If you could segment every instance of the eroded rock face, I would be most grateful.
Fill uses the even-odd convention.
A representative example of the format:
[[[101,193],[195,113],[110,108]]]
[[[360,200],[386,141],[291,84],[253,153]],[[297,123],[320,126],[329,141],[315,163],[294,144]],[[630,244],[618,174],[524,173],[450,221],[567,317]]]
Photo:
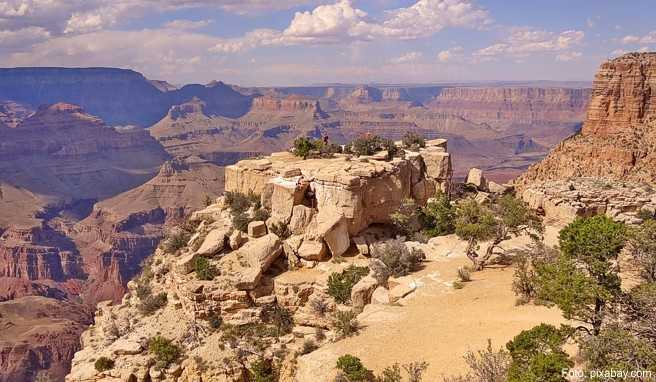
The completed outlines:
[[[604,63],[596,75],[586,121],[580,134],[561,143],[541,162],[533,166],[515,182],[521,187],[528,187],[533,183],[572,177],[598,177],[646,182],[653,183],[656,178],[656,53],[631,53]]]

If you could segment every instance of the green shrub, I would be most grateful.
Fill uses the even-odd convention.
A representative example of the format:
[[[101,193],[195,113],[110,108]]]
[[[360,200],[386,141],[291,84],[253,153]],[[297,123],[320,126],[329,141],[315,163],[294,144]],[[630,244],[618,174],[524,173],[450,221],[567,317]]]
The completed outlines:
[[[242,212],[232,216],[232,226],[233,228],[242,232],[247,232],[248,228],[248,224],[252,221],[251,220],[247,214],[243,212]]]
[[[463,289],[464,287],[464,283],[461,281],[455,281],[452,283],[452,287],[455,289]]]
[[[251,192],[248,195],[243,193],[230,191],[226,191],[224,194],[224,201],[234,216],[235,215],[246,212],[252,205],[259,202],[259,196],[258,196]]]
[[[148,345],[148,349],[150,353],[154,355],[157,362],[157,365],[161,368],[165,368],[170,364],[178,359],[181,353],[179,347],[175,345],[172,341],[160,336],[157,336],[150,339]]]
[[[402,143],[404,148],[415,150],[415,151],[426,146],[426,143],[424,137],[420,135],[413,132],[407,132],[402,138]]]
[[[263,208],[258,208],[260,209],[255,210],[252,217],[251,221],[261,221],[265,222],[270,218],[270,214],[267,210]]]
[[[402,382],[401,368],[398,363],[394,364],[394,365],[387,367],[383,370],[381,375],[377,377],[376,382]]]
[[[647,282],[653,283],[656,282],[656,220],[648,220],[635,229],[631,230],[628,245],[629,252],[637,264],[639,268],[641,278]]]
[[[628,331],[617,327],[612,326],[602,330],[598,336],[590,336],[585,338],[581,345],[581,354],[586,363],[586,368],[588,371],[595,370],[613,370],[629,372],[632,370],[637,370],[650,371],[656,375],[656,345],[640,338]],[[635,379],[629,378],[628,381],[642,381],[642,379]]]
[[[372,372],[365,367],[362,363],[360,359],[350,354],[346,354],[338,358],[336,366],[341,372],[343,372],[348,379],[348,381],[355,382],[363,382],[372,381],[373,377]]]
[[[459,267],[457,271],[457,273],[458,277],[461,282],[467,282],[471,281],[471,274],[470,270],[466,267]]]
[[[197,276],[199,280],[205,280],[207,281],[212,280],[216,277],[217,273],[216,268],[211,264],[207,258],[203,257],[196,257],[194,265]]]
[[[426,206],[422,208],[422,223],[424,231],[427,234],[431,237],[446,235],[454,233],[455,229],[455,209],[451,204],[447,195],[440,191],[428,202]]]
[[[463,357],[469,368],[467,375],[459,376],[443,377],[442,382],[507,382],[507,375],[511,360],[510,354],[503,349],[493,350],[491,340],[488,339],[487,348],[476,351],[468,351]],[[525,382],[532,382],[537,380],[527,380]]]
[[[393,239],[377,245],[374,249],[372,257],[381,260],[388,268],[391,274],[396,277],[404,276],[417,270],[425,259],[425,254],[420,250],[416,248],[409,249],[407,245],[400,239]]]
[[[562,347],[569,336],[572,332],[570,328],[564,326],[560,329],[548,324],[542,324],[529,330],[523,331],[506,345],[512,359],[508,374],[508,382],[541,381],[567,382],[562,374],[562,370],[571,368],[574,364]]]
[[[423,226],[423,220],[421,215],[421,211],[417,205],[414,199],[404,199],[398,209],[389,216],[397,232],[406,236],[410,236],[422,230]]]
[[[336,311],[333,317],[333,324],[337,333],[341,337],[349,337],[354,335],[358,333],[359,329],[359,324],[356,318],[357,314],[351,310],[346,311]]]
[[[302,136],[304,137],[299,137],[295,139],[294,144],[294,149],[293,151],[295,155],[304,159],[307,159],[312,151],[315,150],[315,144],[310,138]]]
[[[279,377],[279,371],[278,369],[271,360],[261,359],[250,365],[249,372],[250,379],[254,382],[274,382],[278,381]]]
[[[264,311],[264,316],[265,322],[272,324],[276,330],[276,336],[281,336],[286,334],[291,333],[294,323],[292,314],[285,308],[277,304],[275,304]]]
[[[138,306],[138,310],[143,314],[148,315],[152,314],[167,304],[167,295],[164,291],[156,295],[149,295],[144,298]]]
[[[181,229],[177,229],[170,232],[166,235],[162,242],[162,249],[169,253],[175,253],[186,246],[191,236],[189,232]]]
[[[294,147],[293,151],[295,155],[304,159],[311,157],[320,157],[325,158],[332,157],[334,153],[342,153],[342,146],[333,143],[325,144],[322,139],[318,139],[314,140],[307,137],[299,137],[294,142]]]
[[[109,370],[114,368],[115,363],[114,360],[110,359],[107,357],[102,356],[97,359],[94,364],[95,369],[100,372]]]
[[[300,353],[304,355],[312,352],[318,348],[318,346],[312,339],[308,339],[304,341],[304,342]]]
[[[346,303],[350,302],[352,288],[359,280],[368,274],[369,270],[367,267],[360,267],[351,265],[343,271],[339,273],[333,273],[329,276],[328,283],[328,294],[334,298],[339,303]]]
[[[399,149],[396,146],[393,141],[375,135],[367,134],[367,135],[357,138],[348,145],[349,149],[348,151],[358,156],[366,156],[373,155],[378,152],[385,150],[388,152],[387,159],[390,160],[399,153]]]
[[[290,231],[289,226],[281,222],[273,222],[275,223],[271,224],[270,231],[275,234],[282,240],[289,238],[292,234],[291,229]]]
[[[421,382],[423,378],[423,375],[429,365],[426,361],[416,361],[402,366],[408,375],[408,382]]]
[[[222,318],[219,314],[215,313],[213,313],[209,315],[208,320],[209,324],[212,329],[217,330],[221,327],[222,323],[223,323]]]

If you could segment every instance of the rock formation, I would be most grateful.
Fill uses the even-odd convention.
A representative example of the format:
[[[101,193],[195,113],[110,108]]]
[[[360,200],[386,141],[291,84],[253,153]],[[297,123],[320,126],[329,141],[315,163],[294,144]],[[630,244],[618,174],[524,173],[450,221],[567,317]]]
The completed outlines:
[[[196,227],[185,246],[178,250],[157,250],[143,275],[128,284],[129,292],[118,305],[99,304],[95,322],[82,336],[83,348],[75,356],[67,381],[86,380],[102,381],[125,380],[129,381],[168,380],[181,382],[202,380],[223,381],[242,381],[249,366],[262,359],[282,363],[282,381],[292,381],[294,354],[310,339],[317,338],[318,345],[337,335],[327,314],[346,307],[337,305],[327,294],[328,276],[344,271],[350,265],[371,266],[369,273],[353,286],[350,298],[354,309],[362,310],[370,302],[393,303],[414,290],[400,278],[388,278],[389,272],[380,260],[367,259],[385,235],[377,225],[389,222],[389,214],[400,206],[404,198],[413,198],[422,205],[438,189],[450,189],[451,165],[445,140],[434,140],[418,152],[405,151],[405,156],[386,161],[384,153],[358,158],[343,154],[332,158],[302,160],[290,153],[277,153],[261,159],[244,160],[226,168],[226,189],[232,196],[260,195],[258,204],[267,209],[269,218],[265,221],[252,220],[243,233],[233,226],[237,214],[227,197],[218,198],[218,202],[192,214],[190,220]],[[164,336],[180,348],[180,358],[159,366],[153,364],[147,342],[155,336]],[[145,293],[161,298],[164,303],[154,311],[144,311]],[[92,363],[101,356],[115,360],[111,370],[97,371]],[[201,260],[217,271],[207,280],[199,276]],[[256,206],[245,211],[246,217],[256,218]],[[279,224],[289,226],[289,233],[281,232]],[[342,261],[328,262],[331,257]],[[266,334],[278,329],[277,335]]]
[[[559,144],[544,161],[532,167],[518,181],[518,185],[572,177],[604,177],[614,179],[623,179],[653,183],[656,177],[656,98],[654,90],[656,86],[656,53],[631,53],[604,63],[595,78],[592,96],[586,119],[580,134]]]
[[[11,128],[15,128],[25,119],[33,113],[33,111],[29,106],[12,101],[8,100],[4,101],[0,101],[0,126]]]
[[[631,53],[604,63],[595,77],[593,92],[586,119],[580,134],[562,142],[541,162],[533,166],[515,182],[525,200],[535,207],[543,209],[547,216],[565,220],[596,213],[604,213],[618,220],[630,223],[639,223],[640,219],[635,215],[642,209],[653,210],[654,196],[650,185],[656,184],[656,99],[653,95],[656,88],[656,53]]]

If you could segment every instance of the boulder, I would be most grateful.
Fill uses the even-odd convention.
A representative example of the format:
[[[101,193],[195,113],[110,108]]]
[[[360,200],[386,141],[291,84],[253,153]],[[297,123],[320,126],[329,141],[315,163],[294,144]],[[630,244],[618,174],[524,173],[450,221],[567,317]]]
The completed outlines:
[[[113,353],[117,355],[134,355],[139,354],[143,351],[143,347],[141,345],[138,341],[133,341],[123,338],[116,340],[112,345]]]
[[[357,236],[353,238],[353,242],[355,245],[358,251],[361,255],[369,257],[370,253],[369,246],[365,237],[361,236]]]
[[[389,290],[383,287],[384,286],[378,286],[374,291],[371,297],[371,303],[374,304],[389,304],[390,302],[390,297]]]
[[[303,233],[306,227],[310,224],[315,213],[314,209],[307,207],[303,205],[294,205],[293,208],[290,222],[289,223],[289,228],[293,234],[299,234]]]
[[[320,211],[316,218],[316,229],[313,235],[317,238],[322,238],[326,243],[333,256],[339,256],[346,252],[350,245],[350,241],[347,221],[342,215],[330,210],[328,211]]]
[[[489,193],[483,192],[478,192],[475,197],[474,199],[476,202],[477,203],[481,205],[490,203],[491,200],[490,195]]]
[[[242,232],[238,230],[234,230],[232,234],[229,237],[229,245],[232,250],[236,250],[244,244],[244,243],[248,241],[248,236]]]
[[[478,190],[485,191],[487,190],[487,182],[484,176],[483,171],[477,168],[470,168],[466,181],[466,183],[475,186]]]
[[[354,285],[351,292],[351,300],[353,308],[362,308],[371,302],[371,298],[374,291],[378,285],[377,280],[373,277],[368,275],[363,278]]]
[[[328,259],[328,253],[326,245],[323,241],[311,240],[305,239],[302,243],[298,249],[297,253],[299,257],[305,260],[316,261],[322,261]]]
[[[512,191],[513,187],[505,184],[499,184],[493,181],[489,181],[488,184],[488,188],[489,192],[497,194],[505,194]]]
[[[222,272],[233,284],[236,289],[241,290],[251,290],[257,287],[262,275],[279,256],[282,252],[282,243],[277,235],[272,233],[262,237],[251,240],[238,250],[228,254],[221,259],[220,266]]]
[[[397,280],[397,284],[389,290],[390,302],[394,303],[410,294],[416,290],[416,283],[412,281],[408,280]]]
[[[267,230],[266,223],[262,221],[253,221],[248,224],[248,236],[252,238],[259,238],[267,234]]]
[[[200,247],[196,252],[198,255],[205,256],[211,256],[223,250],[228,232],[225,228],[217,228],[210,231],[203,242]]]
[[[195,260],[199,255],[195,253],[191,253],[181,257],[176,261],[175,268],[176,272],[180,274],[186,274],[190,273],[194,270],[195,266]]]
[[[271,217],[280,222],[287,224],[290,220],[294,206],[302,203],[308,184],[306,183],[297,183],[295,179],[286,179],[282,177],[278,177],[271,180],[270,182],[272,186],[271,203]]]
[[[446,152],[440,146],[432,146],[421,150],[420,152],[426,167],[426,177],[437,180],[445,180],[450,178],[452,172],[450,154]]]

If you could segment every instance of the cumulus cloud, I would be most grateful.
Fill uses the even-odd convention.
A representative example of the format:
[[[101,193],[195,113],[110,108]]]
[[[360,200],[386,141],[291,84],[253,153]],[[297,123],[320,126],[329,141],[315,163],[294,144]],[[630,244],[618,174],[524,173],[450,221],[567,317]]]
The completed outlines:
[[[464,49],[459,46],[457,46],[446,50],[440,51],[437,56],[438,61],[445,63],[453,61],[462,57]]]
[[[507,38],[500,42],[478,50],[474,54],[475,57],[484,58],[493,58],[499,56],[512,56],[516,58],[525,57],[535,53],[558,52],[565,51],[581,44],[585,35],[583,31],[569,30],[558,33],[528,28],[514,28]]]
[[[620,40],[622,44],[629,45],[647,44],[651,44],[656,43],[656,31],[653,31],[643,36],[629,35],[624,37]]]
[[[431,36],[447,27],[457,27],[480,28],[491,22],[487,11],[477,6],[469,0],[419,0],[411,6],[388,11],[384,19],[378,21],[371,19],[366,12],[353,6],[351,0],[340,0],[333,4],[321,5],[310,11],[296,13],[287,28],[281,31],[266,30],[267,38],[260,43],[253,41],[254,34],[263,33],[259,30],[252,31],[240,38],[224,40],[213,49],[220,52],[231,52],[238,51],[237,46],[245,49],[261,46],[274,45],[327,44],[340,42],[367,41],[378,39],[388,39],[407,40]]]
[[[580,52],[566,52],[559,54],[555,57],[556,61],[565,62],[574,61],[582,57],[582,53]]]
[[[420,60],[423,56],[422,52],[413,51],[412,52],[408,52],[398,57],[394,58],[390,60],[390,63],[395,64],[405,64],[414,63]]]
[[[189,20],[180,19],[176,20],[173,20],[164,24],[164,27],[169,29],[184,30],[192,30],[201,29],[206,27],[213,23],[213,20],[201,20],[195,21]]]
[[[29,27],[17,30],[0,30],[0,50],[7,49],[17,48],[43,41],[50,38],[50,33],[45,29],[38,27]]]

